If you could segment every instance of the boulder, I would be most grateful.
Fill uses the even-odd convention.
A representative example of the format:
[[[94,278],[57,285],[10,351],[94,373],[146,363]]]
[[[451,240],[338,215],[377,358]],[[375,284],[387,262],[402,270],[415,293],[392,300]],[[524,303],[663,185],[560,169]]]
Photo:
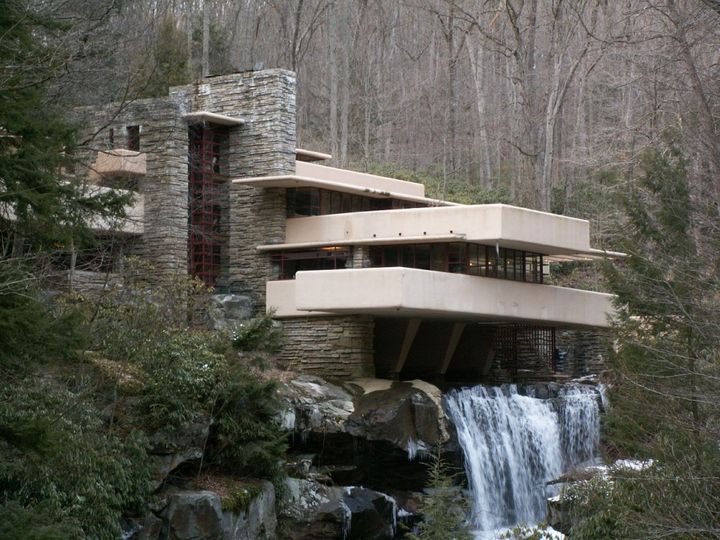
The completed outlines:
[[[277,517],[275,511],[275,491],[271,482],[262,481],[258,492],[249,503],[246,508],[223,511],[223,532],[225,540],[270,540],[276,538]]]
[[[220,498],[216,493],[209,491],[179,491],[168,494],[168,503],[161,513],[164,522],[161,535],[162,540],[224,540],[223,521],[223,515]]]
[[[382,440],[390,442],[397,447],[406,450],[412,459],[419,450],[431,450],[434,446],[447,442],[450,438],[447,417],[442,406],[442,392],[432,384],[419,380],[397,382],[375,379],[355,379],[348,384],[356,387],[360,391],[354,401],[354,409],[344,426],[347,432],[355,436],[373,440]]]
[[[314,431],[325,433],[341,433],[345,431],[344,425],[354,408],[351,394],[342,388],[326,381],[322,378],[308,375],[304,375],[281,385],[279,392],[280,398],[285,404],[281,422],[285,428],[302,433]]]
[[[211,296],[209,304],[206,311],[209,322],[213,329],[218,330],[223,330],[231,328],[241,322],[251,318],[254,313],[254,304],[251,298],[245,295],[231,294],[215,294]]]
[[[383,539],[392,539],[395,535],[397,523],[397,505],[394,499],[382,493],[360,487],[348,487],[344,489],[343,501],[350,514],[350,524],[346,531],[346,540]]]
[[[335,487],[329,487],[310,480],[287,478],[284,498],[280,515],[281,529],[284,533],[283,538],[287,540],[322,540],[330,538],[342,538],[349,522],[348,512],[342,502],[343,489]]]
[[[210,421],[209,416],[206,421],[188,424],[181,429],[170,433],[165,433],[154,436],[149,454],[154,466],[153,481],[156,489],[162,485],[167,476],[179,466],[189,461],[196,461],[201,459],[210,427]]]
[[[345,434],[371,441],[386,441],[414,456],[418,450],[426,450],[450,440],[448,420],[442,407],[442,392],[432,384],[419,380],[400,382],[378,379],[363,378],[350,381],[341,387],[316,376],[304,375],[283,384],[278,393],[286,405],[280,419],[284,427],[306,436],[313,433],[320,434],[324,437],[335,434]]]
[[[163,524],[162,520],[153,514],[150,514],[140,519],[122,519],[122,526],[123,532],[122,537],[123,540],[158,540],[161,533]]]
[[[393,538],[395,533],[397,508],[394,500],[385,494],[361,487],[330,487],[310,480],[289,478],[286,481],[286,496],[281,514],[285,540],[322,540],[330,538],[342,538],[346,540],[383,540]]]

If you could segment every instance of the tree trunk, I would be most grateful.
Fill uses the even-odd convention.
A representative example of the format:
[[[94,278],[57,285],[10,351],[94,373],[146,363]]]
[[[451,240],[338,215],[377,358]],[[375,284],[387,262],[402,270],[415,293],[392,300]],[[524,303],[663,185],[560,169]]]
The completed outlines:
[[[210,76],[210,65],[209,58],[210,40],[209,17],[209,0],[203,0],[203,15],[202,38],[202,63],[201,72],[203,78]]]

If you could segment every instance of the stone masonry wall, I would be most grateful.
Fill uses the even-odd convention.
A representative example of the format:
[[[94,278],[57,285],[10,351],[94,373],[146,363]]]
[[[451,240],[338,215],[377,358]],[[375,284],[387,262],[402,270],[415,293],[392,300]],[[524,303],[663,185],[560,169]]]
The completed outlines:
[[[288,174],[295,173],[296,128],[295,111],[295,74],[287,70],[273,69],[208,78],[193,85],[171,89],[171,97],[188,111],[206,111],[244,119],[246,124],[229,129],[228,172],[231,178]],[[256,310],[264,308],[265,282],[271,277],[271,267],[268,255],[257,251],[257,245],[284,241],[286,213],[284,189],[265,189],[229,184],[228,248],[229,256],[227,275],[223,276],[229,292],[251,295],[256,304]]]
[[[189,85],[170,89],[170,98],[146,99],[120,105],[81,108],[76,111],[76,121],[83,128],[79,136],[91,142],[83,151],[82,160],[88,167],[94,162],[98,150],[127,147],[127,126],[140,125],[140,150],[147,154],[147,175],[138,187],[145,195],[144,233],[142,254],[154,264],[159,276],[187,272],[188,170],[188,129],[184,114],[195,111],[206,111],[245,119],[245,125],[229,128],[226,162],[229,178],[294,173],[295,151],[295,75],[289,71],[274,69],[213,77]],[[219,284],[225,289],[252,295],[259,310],[264,303],[265,283],[270,275],[269,257],[256,251],[259,244],[283,242],[285,231],[285,190],[255,188],[228,184],[227,199],[221,205],[229,210],[222,224],[228,236],[228,250],[221,257],[226,268]],[[112,131],[114,142],[109,139]]]
[[[374,323],[371,317],[345,316],[336,317],[312,317],[282,320],[285,339],[284,345],[278,356],[278,361],[281,368],[312,374],[331,379],[346,379],[356,377],[372,377],[375,373],[373,357],[373,343]]]
[[[187,126],[174,102],[168,99],[146,99],[123,104],[113,104],[100,107],[86,107],[75,110],[73,118],[81,128],[78,139],[87,142],[80,155],[81,162],[89,168],[95,160],[98,151],[116,148],[127,148],[127,126],[140,125],[140,151],[147,154],[147,175],[140,180],[139,191],[144,193],[144,231],[140,253],[155,266],[158,277],[187,272],[187,202],[188,196],[187,173]],[[83,175],[88,171],[78,169],[77,173]],[[114,142],[109,139],[112,130]]]

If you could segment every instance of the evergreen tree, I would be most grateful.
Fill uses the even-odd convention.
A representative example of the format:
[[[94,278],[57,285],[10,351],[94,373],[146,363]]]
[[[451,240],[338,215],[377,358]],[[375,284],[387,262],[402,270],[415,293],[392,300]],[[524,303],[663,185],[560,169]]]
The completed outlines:
[[[73,167],[74,129],[63,118],[61,104],[48,102],[47,91],[64,56],[59,44],[66,26],[42,14],[43,3],[36,4],[15,0],[0,0],[0,362],[29,359],[31,350],[47,351],[54,342],[56,351],[68,346],[69,326],[48,316],[47,310],[36,301],[42,278],[48,269],[44,266],[55,250],[65,247],[72,240],[86,235],[89,216],[118,217],[129,200],[127,196],[88,190],[83,179],[64,174]]]
[[[468,506],[461,490],[455,483],[455,476],[450,472],[438,449],[428,467],[429,477],[425,496],[419,508],[424,520],[419,525],[416,533],[409,533],[406,537],[410,540],[470,540],[472,536],[467,525],[467,518]]]
[[[168,13],[161,22],[153,41],[150,55],[143,59],[139,71],[136,91],[139,96],[148,97],[166,97],[170,87],[190,83],[188,50],[186,36],[178,27],[178,21]]]
[[[644,471],[619,475],[602,496],[581,498],[595,501],[594,507],[579,510],[582,525],[573,530],[573,538],[673,536],[687,538],[720,537],[720,372],[720,275],[718,271],[720,235],[715,204],[704,195],[710,185],[705,178],[690,180],[687,160],[678,142],[670,137],[665,146],[643,155],[643,174],[636,188],[626,195],[622,250],[629,254],[624,263],[606,268],[609,282],[616,297],[618,350],[614,360],[616,381],[612,408],[607,421],[609,439],[621,454],[653,459],[654,466]]]

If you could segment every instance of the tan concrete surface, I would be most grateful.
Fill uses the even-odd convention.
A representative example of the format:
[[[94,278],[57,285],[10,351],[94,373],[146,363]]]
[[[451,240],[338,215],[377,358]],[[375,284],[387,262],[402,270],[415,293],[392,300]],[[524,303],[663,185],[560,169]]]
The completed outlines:
[[[392,178],[325,166],[310,162],[296,161],[296,175],[305,176],[327,181],[341,183],[383,192],[390,192],[418,197],[425,197],[425,189],[423,184],[399,180]]]
[[[613,295],[553,286],[465,275],[397,267],[299,272],[295,280],[268,282],[268,305],[275,308],[277,317],[307,316],[317,312],[344,314],[365,314],[377,316],[397,316],[421,318],[448,318],[466,321],[517,321],[573,327],[578,326],[608,327],[607,316],[613,312],[611,301]]]
[[[106,151],[99,151],[96,160],[91,169],[93,173],[106,177],[125,176],[144,176],[147,172],[147,157],[145,153],[133,151],[125,149],[115,149]]]
[[[395,239],[401,244],[407,237],[419,238],[449,235],[463,235],[466,241],[493,245],[497,242],[501,246],[548,254],[568,254],[589,251],[589,221],[500,204],[374,211],[288,219],[285,243],[292,244],[315,242],[361,242],[378,238]]]

